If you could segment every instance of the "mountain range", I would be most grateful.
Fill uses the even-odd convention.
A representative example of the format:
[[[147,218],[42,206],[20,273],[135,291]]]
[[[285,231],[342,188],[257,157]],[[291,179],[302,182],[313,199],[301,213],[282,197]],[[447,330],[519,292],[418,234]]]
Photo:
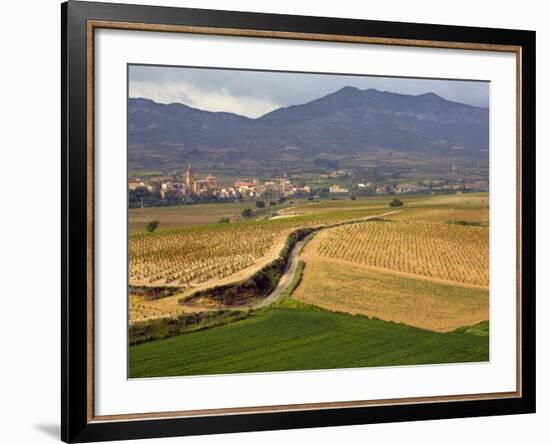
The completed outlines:
[[[474,158],[488,158],[489,136],[489,109],[447,100],[433,93],[408,95],[371,89],[363,90],[347,86],[340,90],[304,104],[280,108],[254,119],[231,113],[203,111],[180,103],[162,104],[144,98],[130,98],[128,102],[128,135],[129,157],[134,163],[143,160],[145,164],[163,163],[167,157],[185,162],[197,158],[213,161],[233,162],[244,159],[259,160],[312,159],[318,156],[347,156],[361,154],[380,148],[441,156],[464,156]]]

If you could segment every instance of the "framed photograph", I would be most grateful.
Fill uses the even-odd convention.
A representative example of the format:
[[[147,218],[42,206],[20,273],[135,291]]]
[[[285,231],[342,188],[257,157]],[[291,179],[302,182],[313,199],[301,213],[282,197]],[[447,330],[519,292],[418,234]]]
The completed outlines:
[[[62,440],[81,442],[527,413],[535,412],[535,32],[527,31],[68,1],[62,5],[62,254]]]

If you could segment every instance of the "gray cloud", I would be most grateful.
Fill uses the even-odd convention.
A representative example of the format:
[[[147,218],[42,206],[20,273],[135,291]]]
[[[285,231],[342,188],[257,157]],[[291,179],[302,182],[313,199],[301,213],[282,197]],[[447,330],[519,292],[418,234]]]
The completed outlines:
[[[200,68],[131,65],[129,71],[129,97],[144,97],[163,103],[180,102],[194,107],[211,111],[225,111],[253,117],[258,117],[279,107],[305,103],[331,93],[345,86],[354,86],[362,89],[375,88],[381,90],[414,95],[433,92],[449,100],[485,107],[489,107],[489,83],[477,81],[381,77],[346,75],[252,71]]]

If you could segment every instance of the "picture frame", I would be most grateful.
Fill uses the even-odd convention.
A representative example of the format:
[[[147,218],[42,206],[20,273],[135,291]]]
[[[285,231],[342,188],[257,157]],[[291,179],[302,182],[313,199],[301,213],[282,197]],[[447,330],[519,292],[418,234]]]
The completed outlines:
[[[61,5],[62,57],[62,246],[62,318],[61,433],[64,442],[84,442],[333,426],[498,415],[534,413],[536,396],[535,373],[535,32],[527,31],[314,17],[69,1]],[[149,412],[139,411],[129,414],[96,415],[96,345],[94,341],[97,321],[94,293],[100,277],[94,273],[95,262],[94,255],[96,234],[94,206],[98,197],[94,192],[101,177],[95,169],[94,142],[100,129],[94,126],[96,115],[94,99],[98,85],[94,83],[96,49],[94,35],[101,29],[136,32],[144,39],[153,32],[162,33],[281,40],[285,42],[319,42],[446,50],[468,50],[492,53],[506,53],[515,55],[516,84],[516,170],[505,174],[516,174],[516,196],[508,198],[516,204],[516,269],[515,369],[516,387],[514,391],[357,400],[329,400],[323,402]]]

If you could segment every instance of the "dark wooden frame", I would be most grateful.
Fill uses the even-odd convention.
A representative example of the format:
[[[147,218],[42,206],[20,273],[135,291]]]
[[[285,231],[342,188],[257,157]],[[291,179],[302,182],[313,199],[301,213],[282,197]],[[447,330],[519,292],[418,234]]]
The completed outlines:
[[[68,1],[61,6],[62,36],[62,318],[62,389],[61,436],[65,442],[82,442],[298,428],[527,413],[535,412],[535,32],[525,31],[267,14]],[[109,28],[292,39],[298,39],[515,52],[517,62],[517,172],[518,186],[517,243],[518,247],[517,320],[517,391],[508,393],[470,394],[456,396],[368,401],[178,412],[150,413],[104,417],[94,416],[93,403],[93,207],[93,33],[96,28]]]

